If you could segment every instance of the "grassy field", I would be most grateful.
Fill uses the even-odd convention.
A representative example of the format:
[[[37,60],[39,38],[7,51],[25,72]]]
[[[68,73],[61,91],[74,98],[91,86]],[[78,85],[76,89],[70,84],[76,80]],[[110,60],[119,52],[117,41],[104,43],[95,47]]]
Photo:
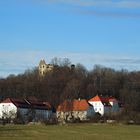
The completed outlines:
[[[73,124],[69,125],[65,125],[63,126],[57,125],[52,125],[48,126],[42,125],[6,125],[4,126],[0,125],[0,140],[140,140],[140,126],[130,125],[116,125],[98,124]]]

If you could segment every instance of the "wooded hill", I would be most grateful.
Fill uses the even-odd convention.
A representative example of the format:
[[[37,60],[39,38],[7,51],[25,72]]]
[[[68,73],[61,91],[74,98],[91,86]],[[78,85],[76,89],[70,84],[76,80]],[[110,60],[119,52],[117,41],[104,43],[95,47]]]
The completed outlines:
[[[56,68],[54,67],[53,71],[49,72],[43,77],[39,77],[39,73],[37,67],[32,70],[26,70],[24,74],[20,74],[16,76],[14,75],[10,75],[4,79],[0,78],[0,101],[8,97],[17,98],[30,98],[42,100],[50,102],[56,108],[58,104],[66,99],[79,99],[77,98],[85,99],[89,99],[98,94],[106,96],[113,96],[117,98],[121,102],[122,102],[125,108],[126,112],[140,112],[140,72],[138,71],[128,72],[127,70],[123,70],[117,71],[113,69],[104,67],[99,65],[95,65],[91,71],[87,71],[85,67],[81,64],[77,64],[73,70],[70,66],[72,64],[68,60],[59,62],[55,61]]]

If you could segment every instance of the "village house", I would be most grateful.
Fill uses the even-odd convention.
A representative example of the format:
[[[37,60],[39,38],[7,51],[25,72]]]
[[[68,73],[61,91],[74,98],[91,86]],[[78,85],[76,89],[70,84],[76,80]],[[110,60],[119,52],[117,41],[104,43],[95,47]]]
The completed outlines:
[[[84,99],[80,100],[81,99],[77,100],[76,99],[74,100],[66,100],[58,106],[57,110],[56,111],[56,115],[58,119],[58,121],[72,121],[76,120],[83,121],[87,120],[92,117],[93,117],[94,113],[94,111],[91,105],[85,100]]]
[[[19,117],[25,120],[26,121],[34,121],[43,120],[47,120],[51,117],[53,112],[52,113],[52,108],[50,104],[48,102],[42,103],[44,102],[33,101],[25,99],[19,99],[7,98],[7,99],[1,102],[0,105],[0,119],[14,119],[18,117]]]
[[[116,99],[113,97],[105,97],[97,95],[95,97],[91,98],[88,102],[92,105],[95,112],[101,114],[103,116],[105,114],[115,114],[119,112],[119,105],[117,99]]]

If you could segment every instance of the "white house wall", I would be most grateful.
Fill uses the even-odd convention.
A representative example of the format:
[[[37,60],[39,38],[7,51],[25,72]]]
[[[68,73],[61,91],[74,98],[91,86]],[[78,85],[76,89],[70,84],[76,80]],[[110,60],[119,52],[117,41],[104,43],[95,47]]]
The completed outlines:
[[[12,103],[0,103],[0,119],[5,118],[3,119],[8,118],[15,118],[17,113],[17,107]]]
[[[94,111],[97,113],[98,112],[102,115],[104,115],[104,106],[101,101],[93,101],[95,102],[90,101],[89,102],[93,107]]]

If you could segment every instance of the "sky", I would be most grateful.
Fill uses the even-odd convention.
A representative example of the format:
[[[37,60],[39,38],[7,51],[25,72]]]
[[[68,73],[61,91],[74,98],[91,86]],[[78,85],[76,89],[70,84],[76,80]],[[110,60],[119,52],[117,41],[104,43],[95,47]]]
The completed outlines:
[[[35,68],[41,59],[45,59],[46,63],[50,63],[51,59],[55,57],[62,58],[69,58],[72,63],[81,63],[90,71],[96,63],[104,66],[113,68],[117,70],[126,69],[130,71],[140,71],[140,0],[0,0],[0,77],[5,77],[11,74],[19,74],[24,72],[25,70]]]

